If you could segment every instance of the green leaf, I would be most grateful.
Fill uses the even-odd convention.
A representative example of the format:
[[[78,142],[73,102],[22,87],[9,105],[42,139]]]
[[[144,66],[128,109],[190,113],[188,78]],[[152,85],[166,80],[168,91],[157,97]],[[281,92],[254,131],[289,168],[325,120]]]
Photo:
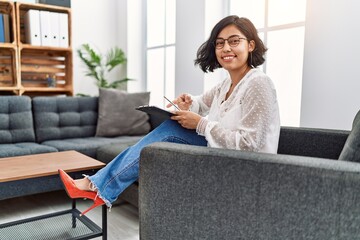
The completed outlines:
[[[118,86],[129,81],[135,80],[133,79],[125,78],[123,79],[114,81],[111,83],[109,85],[110,88],[118,88]]]
[[[85,50],[85,54],[87,54],[87,60],[93,64],[93,66],[100,66],[101,64],[101,55],[97,54],[89,45],[90,44],[84,44],[82,45],[84,52]]]
[[[108,69],[109,72],[118,65],[126,63],[127,58],[126,60],[125,54],[120,48],[116,47],[114,47],[108,51],[106,58],[106,64],[105,64]]]
[[[107,74],[111,71],[116,67],[122,64],[125,64],[127,60],[124,52],[118,47],[114,47],[109,50],[106,55],[106,60],[102,54],[98,53],[92,48],[91,48],[89,44],[82,44],[80,48],[77,51],[79,57],[85,65],[87,69],[85,72],[85,76],[93,77],[95,80],[96,86],[100,88],[117,88],[121,84],[133,79],[124,78],[126,79],[117,80],[110,83],[106,78]]]

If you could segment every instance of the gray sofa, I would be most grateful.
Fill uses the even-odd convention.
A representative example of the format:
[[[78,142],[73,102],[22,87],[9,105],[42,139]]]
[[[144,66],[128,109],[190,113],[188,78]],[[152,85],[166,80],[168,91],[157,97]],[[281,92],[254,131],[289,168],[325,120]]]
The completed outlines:
[[[133,144],[143,136],[130,136],[96,137],[96,131],[98,116],[98,97],[36,97],[32,99],[27,96],[0,96],[0,158],[61,151],[74,150],[107,163],[110,160],[102,158],[107,155],[108,150],[113,151],[113,149],[119,148],[118,153],[122,149]],[[0,184],[1,191],[0,200],[8,198],[62,189],[60,182],[56,177],[47,179],[33,179],[32,181],[3,183]],[[163,120],[152,118],[148,120],[153,128]],[[31,187],[23,189],[24,184]],[[144,118],[149,118],[145,114]],[[98,154],[98,149],[102,150]]]
[[[360,111],[356,117],[351,131],[321,129],[281,127],[279,154],[268,154],[190,146],[171,143],[155,143],[145,148],[141,153],[139,185],[140,238],[148,240],[170,239],[174,240],[193,239],[253,239],[260,240],[297,239],[331,240],[360,239]]]

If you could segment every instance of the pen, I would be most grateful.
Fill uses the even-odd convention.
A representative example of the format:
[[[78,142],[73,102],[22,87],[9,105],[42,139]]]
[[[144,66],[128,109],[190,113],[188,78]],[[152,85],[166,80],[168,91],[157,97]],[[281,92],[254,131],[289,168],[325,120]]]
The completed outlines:
[[[164,97],[165,99],[178,110],[180,111],[180,109],[171,101],[165,96]]]

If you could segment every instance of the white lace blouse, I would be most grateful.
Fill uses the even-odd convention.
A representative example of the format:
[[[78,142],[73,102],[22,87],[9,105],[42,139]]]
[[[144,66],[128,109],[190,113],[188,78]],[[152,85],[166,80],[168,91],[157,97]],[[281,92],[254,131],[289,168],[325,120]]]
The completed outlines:
[[[196,130],[198,134],[204,136],[208,142],[208,146],[212,147],[260,152],[277,153],[280,129],[280,121],[278,104],[274,85],[270,78],[261,71],[257,69],[251,69],[235,87],[231,94],[225,102],[225,97],[232,83],[229,77],[202,95],[198,96],[192,96],[193,103],[190,110],[203,116],[197,126]]]

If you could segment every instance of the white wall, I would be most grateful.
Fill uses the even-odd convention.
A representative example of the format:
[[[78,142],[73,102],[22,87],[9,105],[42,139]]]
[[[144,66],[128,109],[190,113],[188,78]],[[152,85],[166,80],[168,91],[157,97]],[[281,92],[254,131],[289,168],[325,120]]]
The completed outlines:
[[[105,54],[107,50],[115,46],[122,48],[126,54],[127,44],[127,20],[127,9],[126,0],[87,1],[88,0],[71,0],[72,20],[72,36],[73,58],[73,73],[74,93],[83,93],[93,95],[98,95],[98,89],[93,78],[86,77],[84,73],[85,67],[79,58],[76,51],[82,45],[80,44],[88,43],[96,49]],[[126,68],[116,71],[111,75],[111,79],[119,79],[126,74]]]
[[[203,84],[204,74],[198,66],[194,67],[194,62],[198,48],[203,43],[205,38],[204,33],[205,35],[205,0],[178,0],[176,4],[176,44],[175,77],[175,97],[182,93],[190,93],[195,95],[203,93]]]
[[[145,76],[145,70],[146,72],[144,57],[145,49],[145,45],[143,41],[145,38],[145,19],[143,5],[143,0],[128,0],[127,3],[127,34],[123,34],[127,37],[127,54],[128,58],[127,67],[127,76],[133,80],[128,82],[127,89],[130,92],[137,92],[146,90]]]
[[[350,129],[354,117],[356,113],[360,108],[360,79],[359,75],[360,37],[359,27],[360,17],[359,11],[360,7],[360,1],[354,0],[307,0],[307,7],[303,77],[303,81],[300,125],[307,127],[332,128],[339,129]]]

